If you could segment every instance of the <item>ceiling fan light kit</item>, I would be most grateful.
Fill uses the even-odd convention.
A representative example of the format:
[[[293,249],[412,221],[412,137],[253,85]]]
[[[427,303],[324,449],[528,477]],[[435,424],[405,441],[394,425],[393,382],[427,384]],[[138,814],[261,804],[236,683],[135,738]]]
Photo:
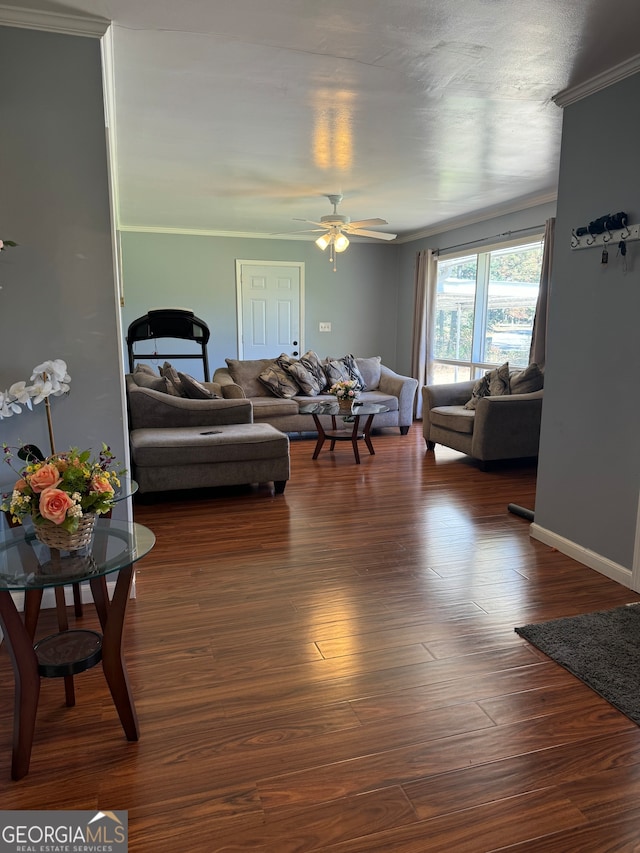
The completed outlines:
[[[365,230],[368,226],[389,224],[385,220],[378,218],[351,222],[350,217],[337,213],[337,207],[344,197],[340,194],[331,194],[327,196],[334,208],[333,214],[322,216],[318,222],[310,220],[299,220],[321,227],[309,231],[321,230],[325,232],[315,240],[316,245],[323,251],[330,246],[330,260],[333,264],[333,271],[336,272],[336,253],[344,252],[350,244],[347,234],[351,235],[368,237],[376,239],[393,240],[398,235],[389,233]]]

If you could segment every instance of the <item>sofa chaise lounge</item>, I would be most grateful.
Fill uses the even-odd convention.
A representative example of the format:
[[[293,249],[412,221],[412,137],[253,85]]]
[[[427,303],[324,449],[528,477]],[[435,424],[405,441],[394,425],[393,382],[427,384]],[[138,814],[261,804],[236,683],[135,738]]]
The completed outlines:
[[[267,423],[253,424],[251,403],[247,400],[214,398],[206,399],[185,398],[136,384],[137,373],[126,376],[130,444],[133,475],[138,483],[140,493],[273,482],[276,493],[282,493],[290,474],[289,437]],[[216,385],[204,383],[210,392],[215,393]]]

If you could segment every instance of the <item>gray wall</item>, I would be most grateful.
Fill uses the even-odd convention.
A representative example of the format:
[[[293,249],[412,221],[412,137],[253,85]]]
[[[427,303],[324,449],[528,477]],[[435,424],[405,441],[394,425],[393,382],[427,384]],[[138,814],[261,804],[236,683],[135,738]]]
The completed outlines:
[[[224,366],[226,357],[237,357],[236,259],[295,261],[305,263],[305,348],[317,351],[321,356],[351,353],[362,356],[381,355],[384,363],[394,368],[396,362],[397,304],[397,247],[384,244],[351,244],[347,251],[339,256],[335,274],[326,252],[321,252],[312,241],[232,238],[133,232],[122,232],[121,238],[123,281],[125,304],[122,314],[122,325],[125,332],[131,322],[155,307],[188,307],[210,327],[209,360],[212,374],[217,366]],[[174,341],[158,340],[158,351],[182,351]],[[182,361],[181,367],[201,378],[201,363]],[[331,333],[319,333],[319,321],[331,321]],[[135,351],[143,351],[141,343]]]
[[[121,395],[118,322],[113,272],[100,51],[99,40],[0,26],[0,159],[2,166],[0,237],[16,240],[20,245],[0,253],[0,387],[4,390],[17,380],[28,380],[34,366],[47,359],[64,358],[72,378],[70,395],[52,400],[56,450],[76,446],[98,450],[104,440],[122,460],[125,450]],[[45,452],[49,449],[44,403],[33,410],[0,421],[0,440],[14,446],[21,441],[37,443]],[[0,483],[12,479],[10,470],[0,469]]]
[[[624,272],[615,247],[610,252],[608,266],[601,265],[601,249],[570,250],[570,230],[608,213],[627,211],[633,224],[640,221],[640,173],[637,162],[640,115],[633,106],[640,98],[640,74],[565,108],[552,287],[550,302],[548,352],[535,519],[540,526],[626,568],[632,567],[640,478],[640,407],[639,382],[640,242],[628,244],[628,273]]]

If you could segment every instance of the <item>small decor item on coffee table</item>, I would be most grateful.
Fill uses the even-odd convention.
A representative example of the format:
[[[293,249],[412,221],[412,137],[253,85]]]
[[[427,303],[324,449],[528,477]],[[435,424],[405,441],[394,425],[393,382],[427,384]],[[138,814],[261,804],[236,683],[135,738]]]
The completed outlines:
[[[339,409],[350,413],[352,410],[352,405],[359,395],[358,383],[354,380],[341,380],[333,384],[329,389],[329,393],[335,396],[339,405]]]
[[[36,537],[51,548],[74,551],[90,543],[97,515],[110,512],[114,504],[115,489],[120,485],[119,472],[110,470],[116,461],[109,448],[104,443],[98,458],[91,458],[91,450],[79,451],[76,447],[65,453],[54,454],[43,460],[28,459],[26,466],[20,471],[11,496],[0,507],[10,513],[13,522],[20,523],[28,516],[32,518]],[[4,446],[5,460],[10,464],[13,457],[10,449]]]

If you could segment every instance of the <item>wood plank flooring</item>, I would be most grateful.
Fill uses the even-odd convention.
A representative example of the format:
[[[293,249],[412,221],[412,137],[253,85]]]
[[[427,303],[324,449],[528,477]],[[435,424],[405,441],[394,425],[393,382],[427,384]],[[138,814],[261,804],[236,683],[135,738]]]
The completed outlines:
[[[426,454],[419,424],[404,438],[391,429],[374,435],[375,457],[364,454],[358,467],[346,442],[312,462],[313,439],[291,441],[292,472],[284,496],[265,486],[166,496],[135,504],[135,519],[155,530],[158,545],[138,566],[137,599],[130,602],[126,628],[126,658],[140,720],[141,740],[133,745],[125,740],[99,667],[76,678],[77,707],[66,709],[62,682],[43,680],[30,775],[17,783],[10,780],[13,682],[6,648],[0,649],[0,799],[2,809],[128,809],[130,853],[217,853],[221,851],[368,853],[491,853],[597,853],[640,850],[640,728],[514,633],[515,625],[618,606],[640,597],[529,537],[529,523],[507,511],[507,503],[534,506],[535,465],[506,463],[485,474],[461,454],[440,447]],[[40,633],[54,626],[50,610],[41,619]],[[98,624],[88,605],[82,623],[91,628]]]

